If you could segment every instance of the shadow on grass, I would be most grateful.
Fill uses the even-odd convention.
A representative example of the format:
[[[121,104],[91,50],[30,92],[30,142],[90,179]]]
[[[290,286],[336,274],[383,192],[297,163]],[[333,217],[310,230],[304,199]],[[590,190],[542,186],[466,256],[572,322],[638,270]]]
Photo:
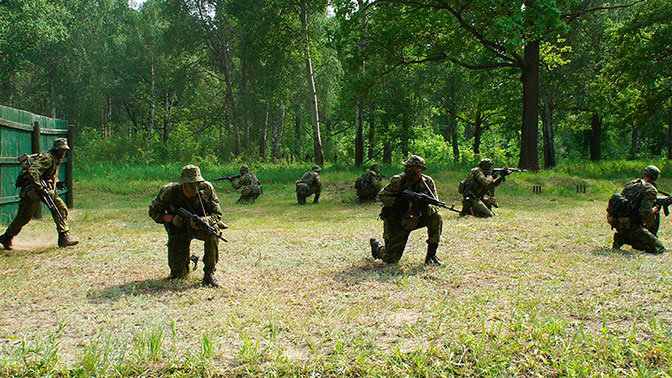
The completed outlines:
[[[628,249],[615,249],[607,247],[598,247],[591,251],[592,254],[598,256],[614,256],[632,258],[637,256],[641,254],[641,252],[636,250]]]
[[[166,278],[164,279],[155,279],[151,280],[135,281],[125,284],[108,287],[101,290],[89,290],[87,293],[87,299],[91,302],[97,302],[114,301],[127,296],[156,295],[161,295],[169,292],[173,293],[191,290],[202,286],[200,282],[196,282],[189,280],[175,280]]]
[[[361,265],[355,265],[335,273],[341,280],[351,282],[374,281],[380,281],[384,282],[395,281],[407,277],[419,275],[432,268],[420,263],[409,266],[408,264],[388,264],[377,262],[372,262],[369,258]]]

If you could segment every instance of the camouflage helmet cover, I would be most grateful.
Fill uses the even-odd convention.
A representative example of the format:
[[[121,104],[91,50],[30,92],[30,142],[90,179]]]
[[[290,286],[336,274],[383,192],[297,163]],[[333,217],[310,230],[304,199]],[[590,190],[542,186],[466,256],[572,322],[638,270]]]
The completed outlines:
[[[373,165],[372,163],[371,170],[380,170],[380,165],[378,163],[374,163]]]
[[[70,150],[70,147],[68,146],[67,139],[65,138],[56,138],[53,143],[52,150]]]
[[[243,171],[249,171],[249,167],[246,165],[242,165],[240,168],[241,173]]]
[[[401,163],[405,166],[413,166],[422,168],[423,170],[427,168],[426,165],[425,159],[419,156],[415,155],[411,155],[408,159]]]
[[[321,169],[319,165],[313,165],[311,169],[312,171],[319,172],[321,171]]]
[[[187,165],[183,167],[180,182],[180,184],[193,183],[199,183],[205,181],[201,174],[200,168],[195,165]]]
[[[643,170],[643,174],[649,177],[654,180],[658,179],[660,175],[660,171],[659,168],[653,165],[647,165]]]
[[[493,164],[494,164],[492,160],[488,158],[484,158],[479,162],[478,166],[482,168],[492,168]]]

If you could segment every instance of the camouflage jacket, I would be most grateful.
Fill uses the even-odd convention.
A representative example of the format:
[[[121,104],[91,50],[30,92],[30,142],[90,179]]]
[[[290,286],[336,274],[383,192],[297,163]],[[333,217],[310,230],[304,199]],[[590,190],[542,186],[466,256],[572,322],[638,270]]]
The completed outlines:
[[[222,211],[220,207],[218,198],[211,183],[206,181],[199,184],[197,194],[187,199],[182,190],[181,184],[176,182],[166,184],[160,191],[149,207],[149,215],[156,223],[165,223],[163,219],[165,214],[175,214],[176,209],[182,207],[196,215],[206,218],[210,224],[214,224],[220,220],[222,216]]]
[[[51,187],[43,189],[52,190],[55,184],[62,159],[57,159],[55,155],[50,151],[39,153],[27,171],[26,180],[28,185],[23,187],[27,189],[37,188],[41,188],[40,179],[42,179]]]
[[[373,170],[369,170],[363,174],[356,182],[356,189],[380,188],[382,180],[381,176]],[[361,182],[361,188],[357,188],[357,182]]]
[[[255,174],[249,172],[244,175],[240,177],[237,183],[233,182],[232,183],[233,188],[235,189],[239,189],[242,187],[246,186],[259,185],[259,182]]]
[[[657,196],[658,191],[653,184],[645,182],[641,179],[638,179],[627,182],[621,194],[629,201],[634,212],[633,216],[645,224],[649,224],[654,219],[653,206]]]
[[[495,187],[501,184],[503,175],[495,179],[490,176],[486,176],[483,172],[480,167],[473,167],[470,172],[467,179],[469,183],[464,193],[464,197],[468,197],[480,199],[484,197],[485,194],[493,195]]]
[[[321,186],[321,182],[319,172],[311,171],[304,173],[304,175],[300,179],[296,181],[296,184],[304,183],[312,187],[314,186],[317,187]]]
[[[433,179],[429,175],[422,174],[421,179],[415,183],[411,183],[408,177],[405,173],[401,173],[392,177],[389,184],[384,187],[378,195],[379,200],[386,208],[395,209],[391,211],[397,212],[396,208],[399,196],[404,190],[408,190],[419,193],[423,193],[433,197],[439,199]],[[433,205],[429,205],[423,215],[432,215],[439,212],[439,208]],[[413,212],[412,205],[408,209],[404,209],[406,213]]]

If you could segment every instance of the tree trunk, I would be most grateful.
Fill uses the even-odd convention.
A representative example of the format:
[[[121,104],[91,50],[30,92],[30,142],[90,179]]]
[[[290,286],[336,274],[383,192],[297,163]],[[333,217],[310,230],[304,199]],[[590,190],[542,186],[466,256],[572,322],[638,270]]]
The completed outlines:
[[[601,146],[600,148],[602,123],[600,116],[597,112],[593,112],[591,123],[590,139],[589,143],[590,147],[590,157],[591,161],[597,161],[601,160]]]
[[[247,80],[248,63],[246,59],[243,59],[241,65],[241,96],[243,103],[243,145],[244,149],[248,151],[250,144],[250,139],[249,112],[250,102],[248,96],[247,86],[248,78]]]
[[[169,141],[170,125],[172,121],[172,112],[173,102],[171,96],[167,92],[165,99],[165,103],[164,116],[162,132],[162,140],[165,145],[167,145]]]
[[[524,50],[524,62],[521,68],[522,73],[521,78],[523,89],[523,109],[521,133],[521,141],[520,158],[518,166],[520,168],[536,171],[539,169],[537,140],[538,126],[539,80],[539,41],[535,40],[525,45]]]
[[[298,105],[295,106],[294,129],[294,134],[295,138],[294,143],[294,157],[300,157],[302,152],[301,149],[301,137],[302,139],[301,122],[300,109]]]
[[[639,144],[639,130],[632,126],[631,140],[630,159],[631,160],[635,160],[638,152]]]
[[[458,129],[457,120],[455,116],[456,112],[454,112],[451,116],[452,121],[451,124],[451,132],[450,137],[451,141],[454,160],[455,162],[459,162],[460,156],[458,142]]]
[[[147,128],[147,140],[152,138],[153,131],[155,127],[155,121],[156,95],[156,91],[155,64],[153,54],[151,60],[151,73],[150,77],[151,89],[151,94],[150,115],[149,124]]]
[[[301,8],[301,18],[302,28],[305,39],[305,60],[306,78],[308,87],[308,91],[311,109],[313,134],[314,156],[315,163],[322,166],[324,162],[320,132],[319,115],[319,111],[313,71],[307,27],[307,13],[305,3]]]
[[[383,151],[383,163],[388,165],[391,164],[392,160],[392,147],[390,143],[386,141],[384,144]]]
[[[259,144],[259,155],[262,160],[264,160],[266,155],[266,145],[267,135],[269,116],[270,109],[268,103],[266,106],[266,114],[264,123],[262,127]]]
[[[274,159],[282,159],[282,141],[284,134],[285,103],[283,99],[280,106],[280,114],[279,121],[275,124],[273,132],[272,151],[272,155]]]
[[[363,110],[362,99],[358,97],[357,102],[357,110],[355,126],[356,133],[355,138],[355,166],[360,167],[363,163],[364,148],[363,137]]]
[[[554,145],[553,124],[553,106],[551,105],[552,99],[546,98],[544,102],[544,106],[542,112],[542,120],[543,130],[542,128],[543,141],[544,168],[548,169],[556,166]]]
[[[370,115],[369,120],[368,141],[368,145],[367,158],[370,160],[374,158],[375,150],[375,117],[372,115]]]
[[[672,159],[672,121],[668,121],[667,131],[666,140],[666,156],[668,160]]]
[[[229,64],[228,48],[225,45],[222,49],[222,58],[221,67],[224,73],[226,86],[226,91],[227,103],[229,107],[229,118],[228,129],[231,129],[231,125],[233,125],[234,149],[234,153],[237,157],[241,154],[240,135],[238,124],[236,117],[235,106],[232,86],[231,81],[231,74]]]
[[[479,155],[480,153],[480,148],[481,138],[483,126],[483,119],[481,115],[479,114],[476,118],[474,124],[474,132],[473,151],[474,155]]]

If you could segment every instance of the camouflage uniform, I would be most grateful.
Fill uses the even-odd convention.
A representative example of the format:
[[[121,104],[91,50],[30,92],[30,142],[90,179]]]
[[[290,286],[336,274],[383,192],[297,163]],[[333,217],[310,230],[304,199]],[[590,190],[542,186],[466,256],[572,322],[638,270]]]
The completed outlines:
[[[231,182],[234,189],[238,189],[242,188],[240,197],[237,201],[237,203],[254,203],[255,201],[262,192],[262,188],[255,174],[250,172],[246,166],[242,166],[240,170],[242,176],[239,179],[237,183],[232,181]]]
[[[20,199],[17,214],[2,236],[0,236],[0,241],[6,249],[11,249],[13,237],[19,234],[22,229],[32,218],[41,203],[38,190],[44,190],[53,200],[62,217],[62,220],[56,212],[52,210],[52,216],[59,234],[59,247],[75,245],[79,242],[68,235],[69,228],[67,224],[68,210],[67,206],[56,193],[55,188],[61,163],[63,159],[58,157],[58,150],[69,150],[66,138],[59,138],[54,141],[52,149],[38,154],[32,164],[27,170],[24,182],[20,190]],[[43,180],[48,186],[44,189],[39,181]]]
[[[498,207],[494,197],[494,190],[504,180],[504,174],[494,179],[490,174],[486,174],[488,170],[492,169],[492,161],[489,159],[483,159],[477,167],[472,168],[466,180],[462,203],[463,207],[461,211],[460,215],[473,215],[479,217],[492,217],[495,213],[491,210],[493,206]]]
[[[296,181],[296,191],[298,203],[301,205],[306,204],[306,198],[315,193],[313,203],[319,203],[319,198],[321,194],[322,184],[321,185],[320,175],[321,169],[318,165],[314,165],[311,171],[304,173],[301,179]]]
[[[355,184],[356,192],[358,198],[358,202],[369,201],[375,201],[377,196],[381,189],[382,185],[382,175],[379,174],[380,170],[380,166],[378,164],[374,164],[368,171],[358,178]]]
[[[629,182],[625,185],[621,194],[628,199],[633,213],[630,217],[629,225],[625,223],[624,228],[615,228],[613,248],[619,248],[624,244],[630,245],[635,249],[657,254],[665,252],[665,248],[662,242],[658,239],[657,234],[660,222],[659,212],[653,212],[653,206],[657,196],[658,191],[652,182],[646,182],[642,179],[637,179]],[[659,170],[654,166],[649,166],[645,168],[645,172],[652,176],[654,182],[658,178]]]
[[[218,225],[222,216],[218,198],[211,183],[203,180],[197,167],[189,164],[183,168],[182,179],[178,182],[169,183],[164,186],[149,207],[149,216],[156,222],[164,225],[168,235],[168,261],[171,272],[171,278],[185,278],[189,275],[190,259],[190,243],[193,238],[204,241],[204,283],[208,283],[206,277],[214,274],[218,260],[218,238],[204,230],[194,230],[187,220],[181,226],[177,226],[172,222],[165,221],[164,215],[174,215],[177,209],[181,207],[202,218],[212,225]],[[190,182],[198,183],[197,193],[188,199],[184,192],[181,184]],[[184,172],[191,169],[191,173]],[[196,175],[192,172],[198,170]]]
[[[418,206],[399,195],[405,190],[422,193],[438,199],[435,183],[430,176],[422,174],[420,179],[415,183],[411,182],[411,178],[405,172],[392,177],[389,184],[384,187],[378,196],[383,206],[380,217],[384,222],[383,239],[384,237],[384,245],[374,239],[370,240],[373,258],[379,258],[386,263],[397,263],[401,258],[411,231],[422,228],[427,227],[428,237],[427,241],[428,247],[425,263],[441,264],[440,260],[435,257],[442,231],[442,217],[437,206],[431,205],[424,207]],[[424,159],[413,155],[403,164],[425,167]]]

